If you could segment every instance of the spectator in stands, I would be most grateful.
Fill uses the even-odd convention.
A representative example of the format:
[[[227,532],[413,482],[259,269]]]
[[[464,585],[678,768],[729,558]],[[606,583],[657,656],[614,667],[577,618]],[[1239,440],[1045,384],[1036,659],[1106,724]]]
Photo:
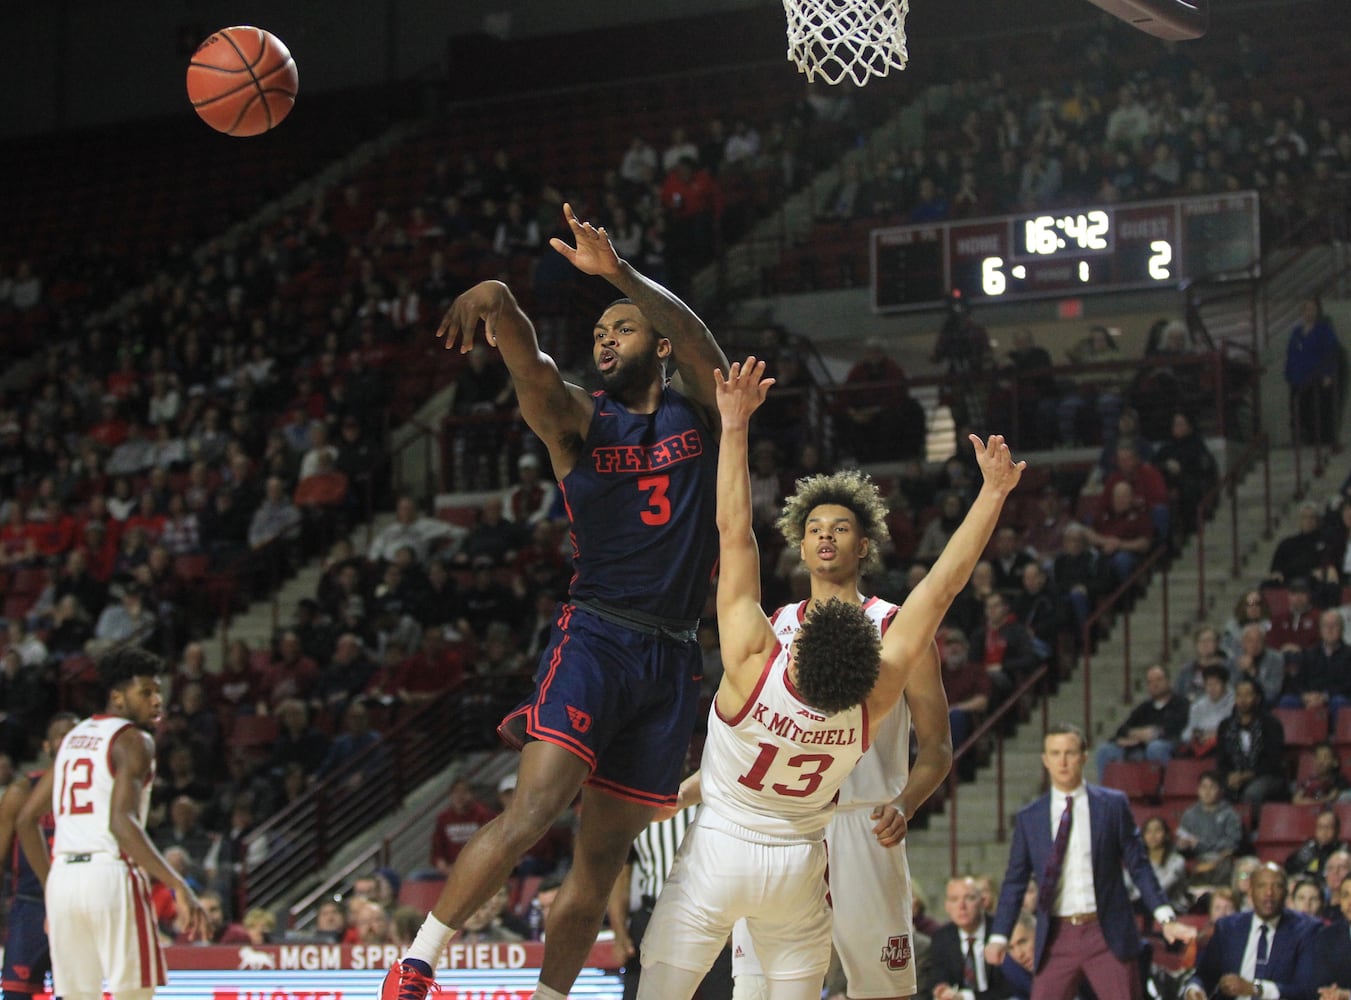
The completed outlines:
[[[430,863],[440,871],[448,872],[464,846],[477,830],[494,818],[498,814],[476,799],[467,778],[460,777],[453,782],[448,794],[448,805],[435,818],[431,842]]]
[[[1266,644],[1286,655],[1287,660],[1293,659],[1319,641],[1318,611],[1313,607],[1311,586],[1308,580],[1302,577],[1291,580],[1287,587],[1289,605],[1283,614],[1273,616],[1271,626],[1266,635]]]
[[[256,948],[266,944],[276,943],[275,934],[277,921],[275,915],[269,910],[259,907],[255,907],[246,911],[242,919],[242,924],[252,946]]]
[[[118,600],[107,605],[100,614],[94,630],[94,636],[86,646],[86,652],[92,656],[99,656],[117,642],[132,642],[141,645],[147,644],[154,632],[156,623],[154,614],[146,605],[144,587],[138,582],[130,581],[121,585],[121,594]]]
[[[327,753],[329,740],[325,735],[311,725],[309,709],[304,702],[296,698],[284,700],[277,708],[276,713],[279,724],[279,732],[268,761],[268,768],[275,777],[279,777],[289,764],[298,763],[307,775],[316,773]]]
[[[211,845],[203,859],[203,869],[206,883],[227,899],[233,899],[241,876],[261,865],[268,853],[268,837],[262,833],[255,834],[254,799],[246,793],[235,798],[229,813],[228,825],[224,829],[211,834]]]
[[[950,490],[941,494],[937,500],[938,514],[929,521],[921,535],[915,551],[915,558],[930,562],[939,555],[954,531],[961,522],[965,513],[965,505],[960,495],[956,491]]]
[[[76,600],[85,615],[91,616],[103,608],[107,599],[107,587],[92,575],[89,568],[89,554],[84,548],[75,548],[65,556],[62,570],[56,579],[53,596],[58,601],[68,596]]]
[[[1128,760],[1145,760],[1165,766],[1172,758],[1187,722],[1189,703],[1173,691],[1167,671],[1163,666],[1156,664],[1147,669],[1144,676],[1147,698],[1134,708],[1117,730],[1112,741],[1101,744],[1096,753],[1097,773],[1101,781],[1108,764]]]
[[[984,946],[990,933],[986,911],[980,892],[971,877],[949,879],[945,894],[945,909],[950,921],[935,931],[931,939],[926,981],[920,983],[920,989],[931,993],[935,1000],[962,1000],[965,992],[974,1000],[997,1000],[1011,995],[999,968],[988,966],[985,961]]]
[[[1341,770],[1341,762],[1333,745],[1324,742],[1313,749],[1313,772],[1306,778],[1297,784],[1293,800],[1295,804],[1329,804],[1338,800],[1349,785]]]
[[[489,559],[494,566],[504,566],[512,561],[525,536],[520,526],[504,518],[502,496],[488,496],[477,513],[475,524],[463,539],[453,561],[456,565],[471,566],[483,557]]]
[[[1202,436],[1198,433],[1191,415],[1180,409],[1172,415],[1171,436],[1157,451],[1154,461],[1176,501],[1179,527],[1183,532],[1190,532],[1195,526],[1200,501],[1219,479],[1217,465]]]
[[[1106,439],[1117,423],[1122,406],[1122,397],[1118,390],[1108,385],[1097,385],[1093,380],[1103,380],[1104,373],[1096,372],[1086,375],[1087,381],[1074,383],[1061,397],[1057,410],[1061,443],[1068,446]],[[1115,339],[1106,326],[1094,325],[1087,336],[1067,350],[1069,362],[1078,366],[1119,360]],[[1090,414],[1097,414],[1096,425],[1089,418]]]
[[[301,524],[301,515],[287,495],[284,480],[272,475],[267,480],[263,502],[253,514],[248,531],[248,544],[255,554],[275,544],[298,538]]]
[[[1103,487],[1103,501],[1101,509],[1109,511],[1112,492],[1116,484],[1123,481],[1130,483],[1135,497],[1146,505],[1153,523],[1155,536],[1159,541],[1168,540],[1170,524],[1169,495],[1164,477],[1153,464],[1143,459],[1136,443],[1128,441],[1119,441],[1115,451],[1115,469],[1107,474]]]
[[[409,707],[416,707],[434,699],[437,695],[462,683],[465,675],[464,655],[461,649],[447,644],[443,627],[438,625],[427,625],[423,630],[421,646],[417,652],[398,662],[391,671],[382,669],[373,676],[367,688],[367,695],[381,699],[387,698]]]
[[[93,634],[91,619],[73,595],[67,594],[56,602],[47,621],[47,648],[53,656],[60,658],[82,651]]]
[[[525,453],[517,460],[518,482],[507,490],[502,504],[502,517],[507,521],[520,526],[532,526],[547,518],[556,492],[554,485],[541,479],[539,457],[532,453]]]
[[[973,659],[985,666],[990,675],[1000,703],[1037,667],[1038,659],[1031,635],[1024,626],[1014,618],[1004,597],[996,591],[985,599],[984,626],[973,635]]]
[[[1287,677],[1288,694],[1280,700],[1283,706],[1327,709],[1332,723],[1351,695],[1351,649],[1343,641],[1344,621],[1340,612],[1336,609],[1319,612],[1318,617],[1318,640],[1300,651],[1293,659],[1294,675]]]
[[[657,151],[641,136],[634,136],[619,165],[619,178],[639,190],[650,188],[656,179],[659,162]]]
[[[374,748],[377,752],[368,756],[363,767],[354,777],[363,785],[365,775],[376,775],[382,773],[387,761],[385,755],[379,752],[383,741],[380,733],[370,725],[369,714],[365,705],[359,700],[352,700],[343,712],[340,732],[331,742],[328,750],[315,775],[320,780],[327,778],[341,767],[355,760]]]
[[[1138,563],[1153,547],[1155,539],[1155,526],[1143,502],[1138,500],[1130,483],[1123,480],[1115,483],[1108,495],[1109,503],[1095,515],[1093,526],[1086,533],[1086,540],[1098,549],[1110,563],[1115,583],[1120,584],[1130,577]]]
[[[1321,921],[1324,908],[1323,889],[1321,879],[1310,876],[1298,876],[1293,880],[1289,905],[1292,910],[1305,914]]]
[[[1249,625],[1256,624],[1261,630],[1264,641],[1271,624],[1270,609],[1262,590],[1250,590],[1243,593],[1236,602],[1231,617],[1226,621],[1221,636],[1221,646],[1228,655],[1233,656],[1238,651],[1243,630]]]
[[[1288,797],[1285,775],[1283,729],[1264,702],[1261,690],[1252,680],[1240,679],[1235,686],[1235,706],[1233,714],[1221,724],[1217,736],[1217,768],[1222,774],[1226,791],[1231,800],[1251,803],[1256,824],[1262,803]]]
[[[1024,567],[1034,561],[1030,555],[1018,547],[1018,533],[1012,526],[1006,526],[996,529],[988,559],[994,573],[994,588],[1010,599],[1022,589],[1022,572]]]
[[[326,899],[320,903],[316,911],[314,926],[315,938],[335,944],[343,941],[347,932],[347,914],[342,904],[335,899]]]
[[[1064,594],[1073,611],[1080,630],[1083,626],[1096,603],[1110,588],[1110,564],[1105,560],[1100,560],[1098,552],[1089,546],[1089,528],[1072,521],[1064,529],[1063,550],[1054,558],[1053,575],[1058,591]]]
[[[1064,508],[1063,499],[1053,485],[1048,484],[1039,492],[1036,516],[1025,531],[1021,539],[1022,548],[1027,551],[1047,569],[1051,569],[1058,554],[1063,551],[1065,532],[1071,521]]]
[[[1015,617],[1030,631],[1038,658],[1049,661],[1054,657],[1066,614],[1061,596],[1050,582],[1046,569],[1034,560],[1022,566],[1021,586],[1012,596],[1011,607]]]
[[[1182,994],[1182,1000],[1204,1000],[1211,996],[1299,997],[1313,994],[1307,978],[1311,972],[1313,939],[1319,925],[1318,921],[1286,908],[1288,878],[1286,873],[1273,863],[1265,863],[1254,872],[1250,880],[1253,911],[1223,918],[1217,922],[1214,933],[1197,960],[1196,974],[1189,979]],[[1270,933],[1265,960],[1261,954],[1264,935],[1259,938],[1253,931],[1259,927]]]
[[[270,710],[276,711],[282,702],[289,699],[297,698],[303,701],[308,700],[318,685],[321,671],[317,662],[305,654],[298,635],[293,631],[287,630],[279,637],[275,654],[260,674],[260,695],[266,702]]]
[[[1351,849],[1340,837],[1340,823],[1336,813],[1330,808],[1324,808],[1318,815],[1315,821],[1314,836],[1290,854],[1283,865],[1290,875],[1306,875],[1322,876],[1328,859],[1337,851]]]
[[[1299,506],[1296,532],[1281,539],[1273,553],[1269,569],[1268,582],[1274,586],[1288,585],[1297,579],[1322,582],[1326,579],[1334,582],[1337,576],[1328,574],[1327,569],[1341,553],[1330,553],[1318,505],[1306,501]]]
[[[1181,748],[1192,756],[1199,757],[1209,756],[1215,752],[1219,725],[1233,713],[1234,695],[1229,685],[1230,671],[1222,665],[1212,664],[1202,668],[1203,689],[1190,703],[1187,724],[1180,741]]]
[[[175,556],[196,553],[201,546],[199,521],[196,514],[188,509],[183,494],[173,494],[168,501],[167,514],[161,527],[160,542],[170,554]]]
[[[519,616],[519,609],[515,595],[509,587],[494,578],[491,557],[479,555],[474,562],[471,583],[462,593],[460,602],[464,616],[463,620],[457,627],[461,633],[480,639],[486,635],[489,625],[493,622],[515,623]]]
[[[351,923],[356,932],[354,943],[361,945],[385,945],[394,944],[387,909],[373,900],[366,899],[354,907],[351,916]]]
[[[397,550],[404,547],[410,548],[417,564],[425,565],[434,548],[448,542],[455,545],[467,534],[466,530],[443,520],[420,515],[415,499],[404,494],[397,502],[394,521],[379,532],[371,544],[367,557],[373,562],[392,561]]]
[[[1196,628],[1193,634],[1194,652],[1193,658],[1180,668],[1174,684],[1175,691],[1181,696],[1187,699],[1194,699],[1202,695],[1204,688],[1204,670],[1210,666],[1221,666],[1229,675],[1231,664],[1219,646],[1219,638],[1217,630],[1211,625],[1204,624]]]
[[[852,366],[846,376],[839,400],[842,409],[838,433],[840,449],[862,463],[920,456],[922,451],[925,425],[922,416],[916,425],[915,403],[903,389],[907,378],[905,370],[889,356],[882,341],[876,337],[865,340],[862,358]]]
[[[1191,903],[1185,891],[1187,871],[1185,858],[1175,849],[1173,834],[1166,820],[1159,816],[1152,816],[1141,826],[1141,838],[1160,888],[1176,908],[1184,909]],[[1138,904],[1141,898],[1139,891],[1127,873],[1127,889],[1132,901]]]
[[[476,343],[466,356],[468,361],[456,381],[453,412],[459,420],[452,441],[454,481],[461,489],[470,487],[487,488],[490,481],[496,479],[505,428],[502,417],[514,396],[512,384],[505,367],[492,349]]]
[[[948,701],[953,748],[962,747],[990,706],[993,688],[990,674],[981,663],[972,661],[969,656],[969,643],[965,634],[957,628],[948,628],[943,632],[940,648],[943,668],[942,682]],[[962,760],[974,760],[971,754]]]
[[[1265,698],[1269,704],[1276,704],[1280,698],[1286,679],[1285,661],[1283,655],[1266,646],[1266,631],[1262,624],[1253,623],[1242,627],[1237,650],[1232,654],[1233,674],[1235,679],[1245,676],[1255,680],[1262,689]]]
[[[199,800],[185,794],[174,796],[168,808],[166,820],[151,831],[153,842],[162,852],[171,846],[177,846],[186,852],[190,860],[194,874],[200,877],[204,860],[211,847],[211,840],[206,830],[200,823],[202,808]]]
[[[1222,775],[1217,771],[1206,771],[1199,777],[1197,801],[1182,814],[1175,838],[1176,845],[1191,861],[1193,885],[1221,885],[1229,881],[1235,855],[1243,839],[1243,826],[1238,814],[1224,796]]]
[[[197,894],[207,917],[207,928],[205,934],[198,938],[180,930],[174,942],[180,945],[248,945],[252,942],[249,934],[241,925],[227,920],[221,894],[217,891],[206,889]]]
[[[1291,330],[1287,345],[1285,377],[1290,389],[1290,407],[1292,424],[1298,431],[1300,442],[1317,444],[1331,444],[1335,441],[1339,407],[1338,373],[1344,352],[1331,323],[1316,299],[1308,299],[1302,304],[1300,319]]]

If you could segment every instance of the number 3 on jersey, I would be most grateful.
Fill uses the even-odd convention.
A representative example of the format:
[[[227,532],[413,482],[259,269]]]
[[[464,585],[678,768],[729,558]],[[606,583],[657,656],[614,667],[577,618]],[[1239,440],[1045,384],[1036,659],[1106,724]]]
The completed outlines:
[[[640,517],[643,523],[649,526],[656,526],[668,523],[671,515],[671,504],[666,492],[669,486],[669,475],[653,475],[639,478],[636,483],[639,490],[648,491],[647,500],[647,508],[640,512]]]
[[[93,761],[88,758],[67,759],[62,769],[60,793],[58,799],[59,815],[79,815],[93,812],[94,807],[87,795],[93,783]]]

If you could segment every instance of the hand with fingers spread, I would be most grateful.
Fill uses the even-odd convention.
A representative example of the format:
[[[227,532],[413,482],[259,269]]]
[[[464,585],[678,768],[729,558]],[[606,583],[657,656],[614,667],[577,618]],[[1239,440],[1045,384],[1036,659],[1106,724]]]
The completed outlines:
[[[576,246],[570,246],[564,241],[556,237],[550,239],[550,245],[576,268],[584,273],[609,278],[620,273],[622,262],[612,244],[604,227],[595,227],[589,222],[579,222],[569,203],[563,206],[565,218],[572,232]]]
[[[445,339],[444,349],[453,349],[458,339],[461,353],[467,353],[472,349],[474,338],[481,321],[484,327],[485,340],[490,346],[497,347],[494,324],[503,304],[514,301],[514,297],[508,287],[500,281],[490,280],[476,285],[460,295],[454,300],[439,325],[436,336]]]
[[[1010,451],[1002,435],[992,435],[983,443],[976,434],[970,434],[969,438],[975,449],[976,457],[987,485],[1007,495],[1015,489],[1027,465],[1026,461],[1013,462]]]
[[[763,378],[766,363],[751,356],[744,362],[731,363],[729,376],[725,379],[720,371],[714,370],[716,399],[724,432],[747,427],[751,414],[764,402],[768,390],[775,382],[774,378]]]

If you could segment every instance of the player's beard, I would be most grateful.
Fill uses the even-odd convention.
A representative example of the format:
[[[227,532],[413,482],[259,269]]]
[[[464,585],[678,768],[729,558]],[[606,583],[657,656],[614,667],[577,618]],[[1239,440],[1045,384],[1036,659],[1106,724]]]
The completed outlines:
[[[636,395],[645,390],[655,381],[660,381],[662,372],[660,360],[654,350],[645,355],[626,360],[622,358],[610,372],[605,372],[600,375],[605,391],[613,398],[626,404]]]

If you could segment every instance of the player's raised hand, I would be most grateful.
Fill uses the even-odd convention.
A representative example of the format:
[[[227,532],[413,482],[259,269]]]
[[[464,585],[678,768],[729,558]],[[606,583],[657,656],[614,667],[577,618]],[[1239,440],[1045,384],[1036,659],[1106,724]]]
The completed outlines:
[[[984,443],[976,434],[970,434],[969,438],[974,447],[977,460],[980,467],[986,484],[1008,495],[1016,487],[1027,464],[1026,461],[1013,462],[1009,449],[1002,435],[991,435]]]
[[[728,376],[724,377],[720,369],[714,369],[715,392],[717,404],[724,430],[747,426],[750,416],[763,402],[770,386],[774,384],[775,378],[764,378],[765,362],[750,355],[744,363],[736,362],[731,364]]]
[[[550,245],[582,273],[607,277],[619,274],[621,262],[603,227],[596,228],[589,222],[579,222],[569,203],[565,203],[563,207],[565,218],[573,234],[575,247],[556,237],[550,239]]]
[[[459,341],[461,353],[467,353],[472,349],[474,338],[480,322],[484,325],[485,339],[490,346],[496,347],[494,323],[502,304],[511,296],[510,290],[501,281],[489,280],[474,286],[457,297],[452,303],[439,325],[436,336],[445,340],[444,346],[448,351]]]

